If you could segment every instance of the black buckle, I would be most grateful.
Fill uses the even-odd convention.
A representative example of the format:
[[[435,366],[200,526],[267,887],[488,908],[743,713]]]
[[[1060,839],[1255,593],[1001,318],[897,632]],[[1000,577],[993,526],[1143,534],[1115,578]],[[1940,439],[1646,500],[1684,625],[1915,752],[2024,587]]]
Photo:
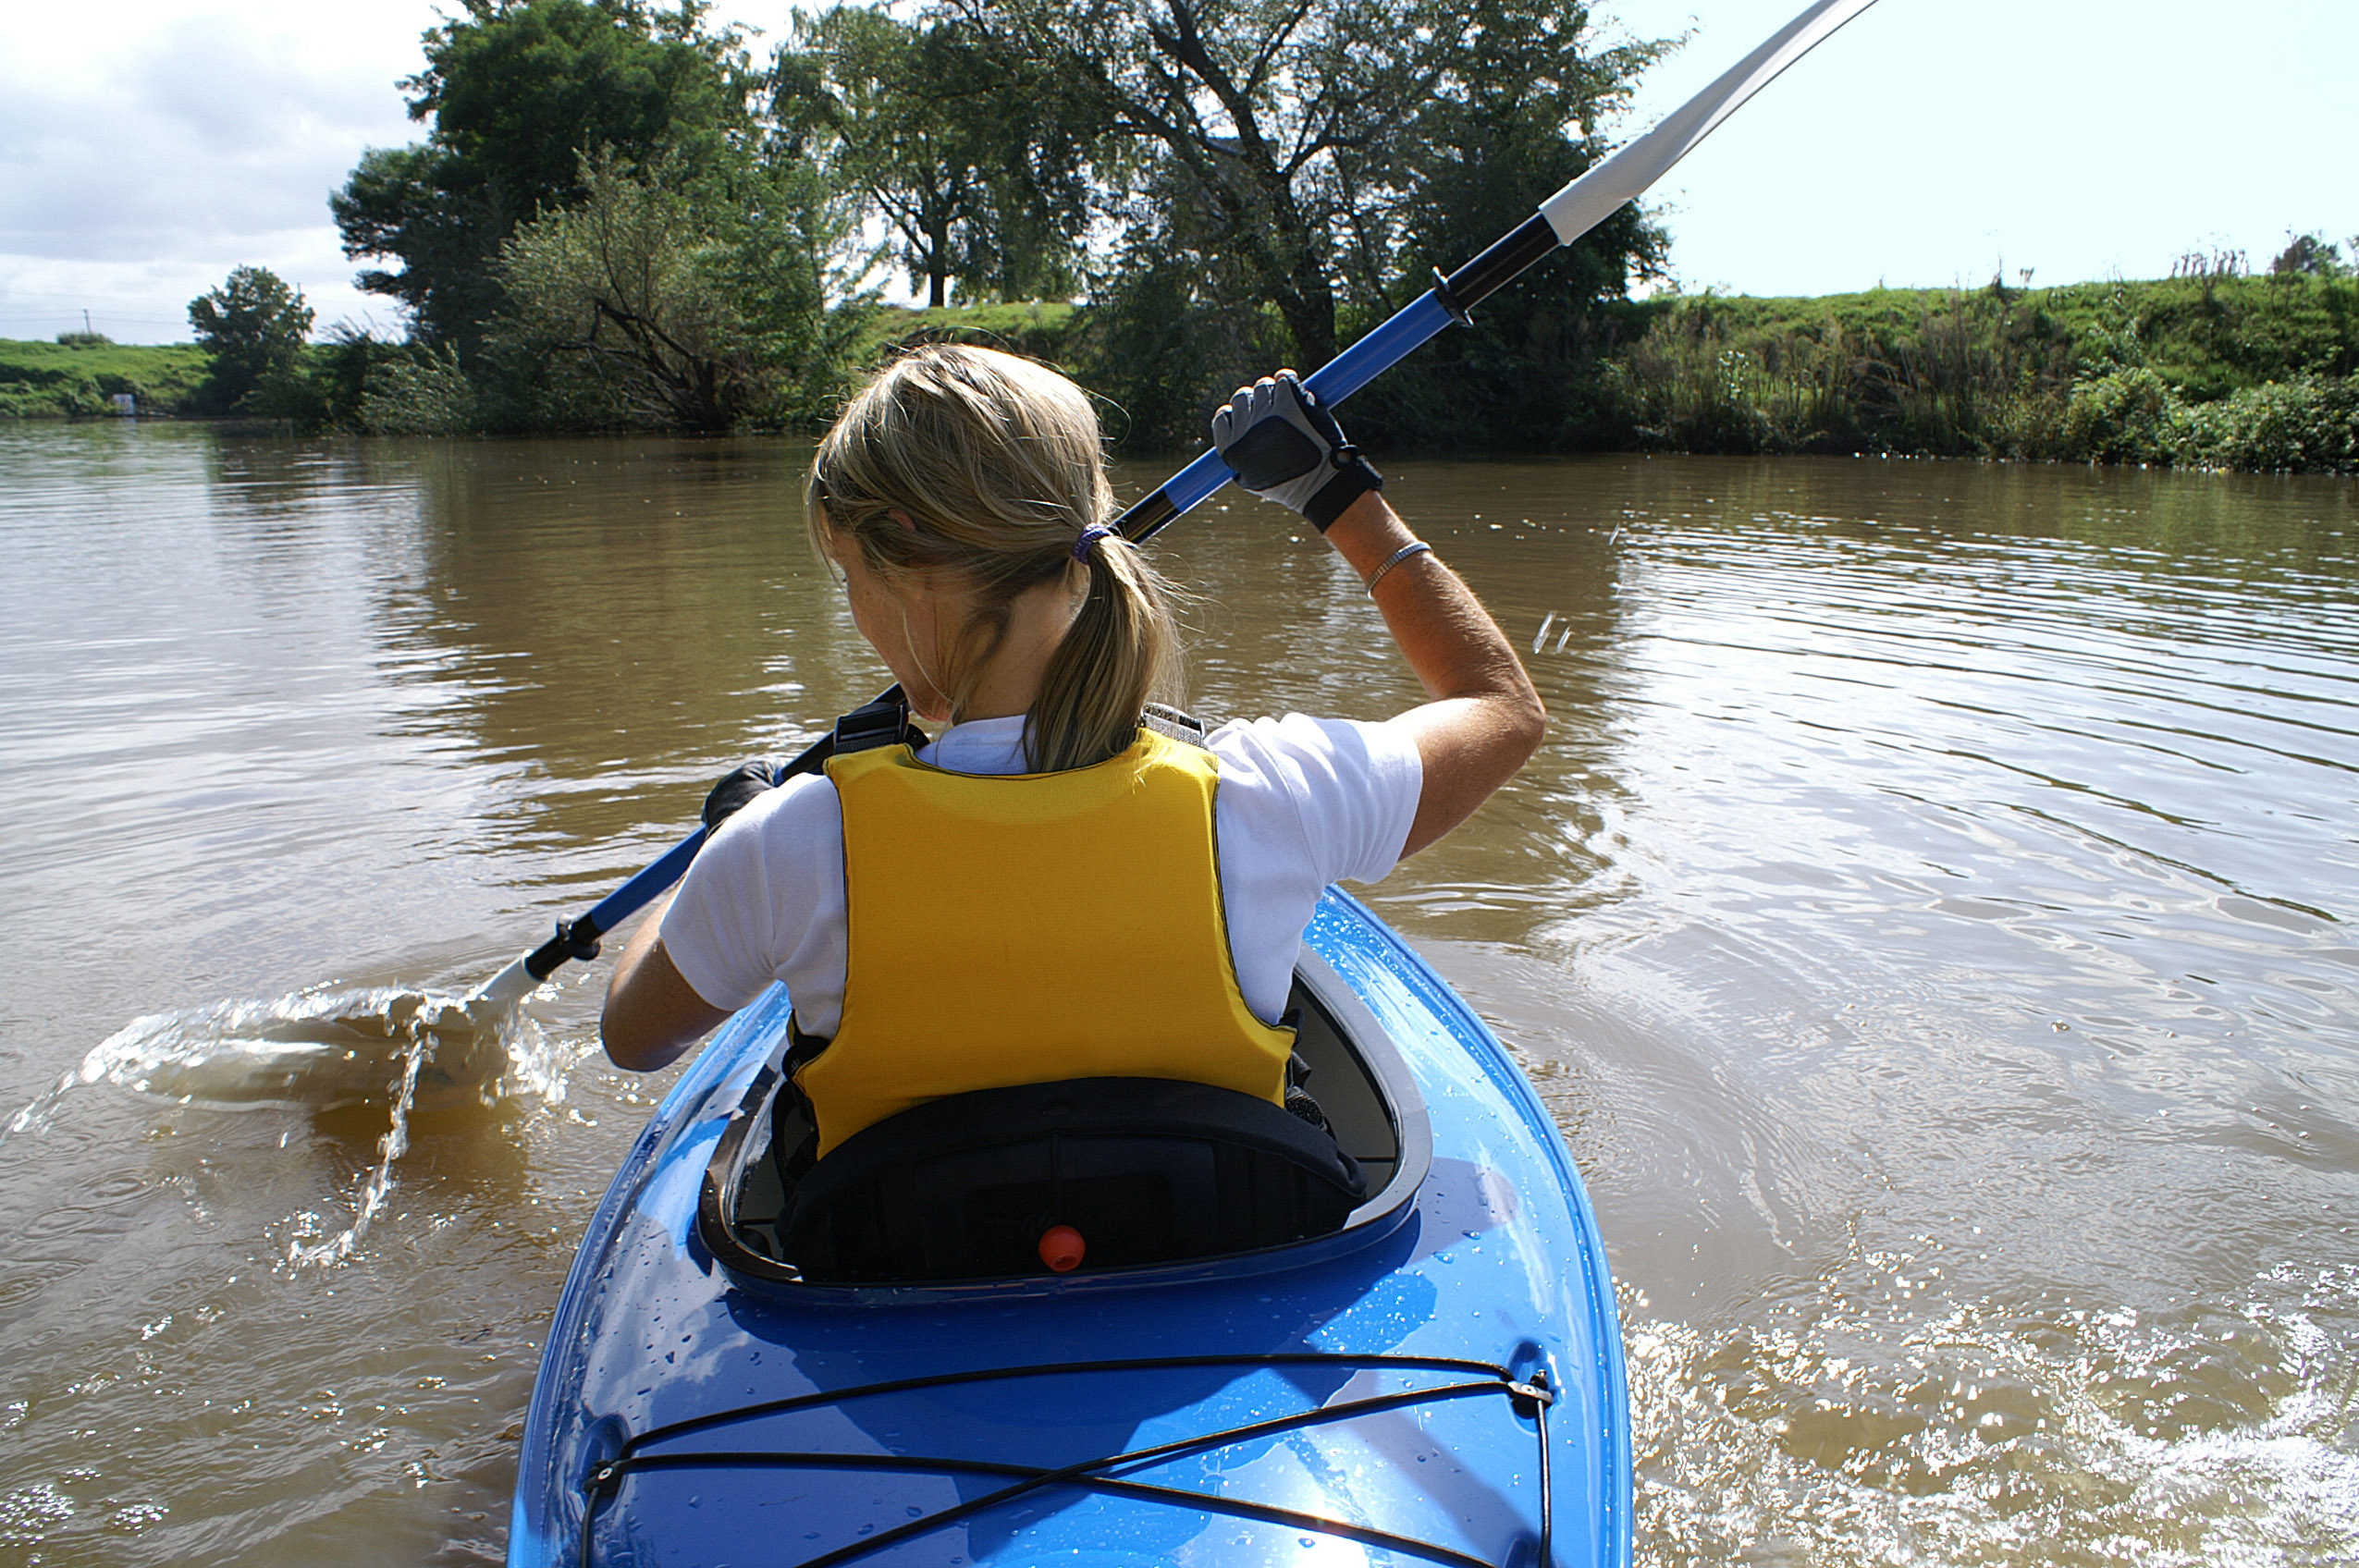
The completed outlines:
[[[911,724],[907,703],[896,695],[871,703],[841,717],[834,727],[832,753],[839,756],[903,742],[923,744],[923,738]]]

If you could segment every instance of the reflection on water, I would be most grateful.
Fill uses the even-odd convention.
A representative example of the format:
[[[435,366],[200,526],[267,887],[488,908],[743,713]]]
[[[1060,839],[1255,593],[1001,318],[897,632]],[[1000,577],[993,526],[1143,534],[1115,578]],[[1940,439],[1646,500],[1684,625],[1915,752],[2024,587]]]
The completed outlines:
[[[1375,902],[1521,1050],[1590,1179],[1622,1283],[1639,1433],[1640,1562],[2330,1562],[2359,1555],[2359,501],[2351,484],[1941,464],[1619,459],[1400,465],[1387,490],[1497,609],[1556,715],[1544,754],[1470,827],[1375,889]],[[749,753],[787,750],[881,682],[799,532],[795,447],[769,442],[279,443],[113,425],[0,430],[0,812],[12,917],[0,935],[0,1115],[32,1109],[0,1143],[0,1562],[488,1561],[499,1555],[516,1429],[572,1240],[659,1087],[613,1075],[594,1056],[597,970],[535,998],[503,1093],[329,1109],[173,1103],[115,1086],[140,1061],[206,1057],[300,985],[347,996],[459,995],[679,836],[709,778]],[[1358,582],[1272,511],[1231,496],[1157,546],[1191,588],[1198,708],[1382,714],[1416,699]],[[416,1051],[363,1065],[394,1084]]]

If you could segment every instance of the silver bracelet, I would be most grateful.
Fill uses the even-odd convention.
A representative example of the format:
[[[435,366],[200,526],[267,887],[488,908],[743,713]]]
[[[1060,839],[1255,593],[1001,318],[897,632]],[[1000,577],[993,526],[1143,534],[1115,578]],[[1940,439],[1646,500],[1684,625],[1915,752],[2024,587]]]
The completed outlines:
[[[1416,541],[1403,546],[1392,555],[1367,579],[1365,586],[1369,594],[1372,596],[1377,585],[1395,567],[1407,559],[1420,553],[1431,553],[1433,546],[1427,542]]]

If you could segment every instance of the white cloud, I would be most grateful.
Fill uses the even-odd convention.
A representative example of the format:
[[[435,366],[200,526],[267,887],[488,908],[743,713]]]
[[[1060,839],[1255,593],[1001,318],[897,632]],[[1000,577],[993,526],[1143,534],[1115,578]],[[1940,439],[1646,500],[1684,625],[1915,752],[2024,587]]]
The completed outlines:
[[[186,303],[240,264],[264,264],[302,290],[323,329],[343,320],[395,327],[392,302],[356,291],[326,204],[365,148],[421,141],[426,128],[409,120],[398,81],[422,68],[421,35],[457,6],[430,0],[112,0],[102,10],[73,6],[14,7],[0,56],[0,337],[42,337],[91,324],[122,341],[186,340]],[[773,39],[783,33],[791,0],[715,9],[714,24],[750,19]]]
[[[87,12],[29,18],[0,63],[0,336],[40,337],[80,325],[84,309],[97,328],[128,342],[186,339],[185,304],[240,263],[265,264],[304,291],[324,327],[346,317],[392,325],[387,302],[357,295],[325,204],[365,146],[416,139],[395,80],[419,67],[418,36],[436,19],[427,4],[334,8],[259,2],[228,6],[149,2],[107,9],[107,29],[92,30]]]

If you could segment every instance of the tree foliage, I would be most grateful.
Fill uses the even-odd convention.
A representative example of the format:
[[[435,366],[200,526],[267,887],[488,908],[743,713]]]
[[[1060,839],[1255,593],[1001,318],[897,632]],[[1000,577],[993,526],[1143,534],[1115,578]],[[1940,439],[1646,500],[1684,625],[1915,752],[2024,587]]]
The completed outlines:
[[[494,264],[500,247],[520,222],[581,199],[580,154],[608,149],[636,162],[666,154],[692,171],[715,167],[752,132],[746,99],[754,85],[735,34],[706,31],[702,0],[669,11],[634,0],[464,0],[463,12],[424,34],[425,67],[404,82],[412,118],[433,125],[426,142],[398,149],[370,149],[330,204],[348,256],[394,258],[401,268],[363,271],[359,286],[401,302],[420,340],[473,353],[498,301]]]
[[[499,333],[512,363],[570,362],[572,421],[721,431],[743,423],[805,414],[830,390],[846,322],[828,310],[829,279],[821,262],[839,222],[809,177],[790,167],[729,180],[688,178],[670,157],[641,173],[609,153],[584,161],[578,203],[548,211],[519,230],[503,251],[498,274],[512,304]]]
[[[498,292],[486,263],[513,223],[513,213],[481,191],[461,194],[458,161],[447,149],[417,143],[401,149],[366,149],[345,186],[329,198],[347,258],[387,257],[400,263],[399,270],[366,268],[355,279],[361,290],[390,298],[401,306],[413,336],[428,345],[475,343],[482,324],[497,307]]]
[[[1315,366],[1336,350],[1339,312],[1371,310],[1391,298],[1453,160],[1496,156],[1487,139],[1503,131],[1557,149],[1547,165],[1586,166],[1597,151],[1584,140],[1603,112],[1620,104],[1651,47],[1591,48],[1587,8],[1572,0],[943,0],[975,27],[1094,95],[1104,117],[1149,169],[1128,205],[1131,252],[1149,246],[1193,255],[1216,294],[1268,305],[1282,318],[1296,361]],[[1548,167],[1519,166],[1524,214],[1551,190]]]
[[[956,18],[938,15],[906,22],[879,8],[840,5],[817,17],[797,18],[797,44],[780,51],[772,73],[774,112],[780,125],[807,137],[829,175],[860,193],[885,223],[890,235],[878,254],[901,264],[935,308],[947,303],[955,278],[962,300],[1005,300],[1061,296],[1075,288],[1091,197],[1089,145],[1097,124],[1050,71]]]
[[[852,369],[864,269],[895,265],[933,302],[1087,298],[1081,326],[1061,339],[1070,365],[1126,410],[1135,443],[1194,441],[1210,401],[1238,378],[1289,361],[1306,370],[1497,238],[1602,153],[1598,120],[1621,104],[1653,45],[1602,46],[1579,0],[915,0],[805,12],[758,80],[736,36],[706,28],[703,0],[461,0],[464,9],[425,34],[425,68],[403,83],[428,138],[411,147],[370,150],[331,202],[350,255],[387,261],[360,281],[405,305],[414,353],[382,372],[408,377],[377,423],[422,428],[655,423],[698,429],[817,419]],[[1378,438],[1428,444],[1554,446],[1596,424],[1587,408],[1629,277],[1660,263],[1661,234],[1627,211],[1434,350],[1428,374],[1370,389],[1358,420]]]
[[[189,318],[197,340],[212,361],[202,401],[215,411],[244,411],[292,418],[296,410],[285,405],[298,390],[301,377],[301,357],[314,317],[301,294],[270,271],[255,265],[234,268],[224,283],[190,302]]]
[[[2341,277],[2350,270],[2337,245],[2318,232],[2289,237],[2289,244],[2271,263],[2270,273],[2278,276],[2299,276]],[[2353,238],[2354,259],[2359,259],[2359,237]]]

